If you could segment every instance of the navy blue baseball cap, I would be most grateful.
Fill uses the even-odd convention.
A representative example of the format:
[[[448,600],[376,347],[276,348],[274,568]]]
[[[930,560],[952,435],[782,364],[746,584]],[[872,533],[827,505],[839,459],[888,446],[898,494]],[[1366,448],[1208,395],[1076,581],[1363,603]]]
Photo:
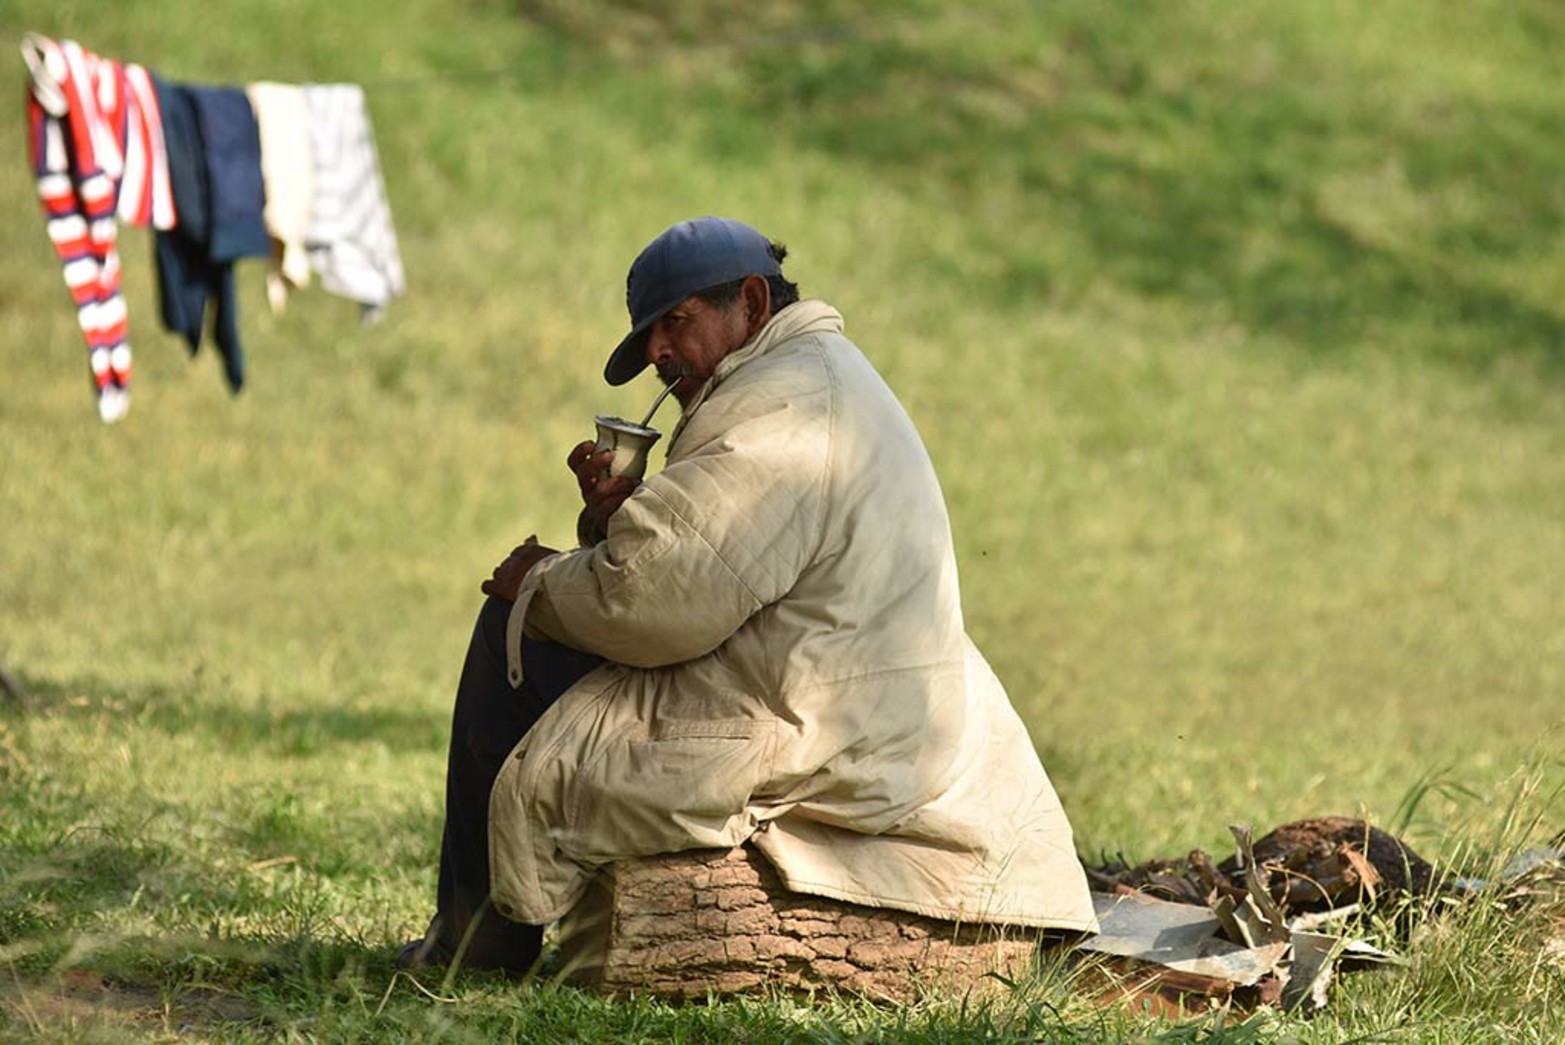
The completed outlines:
[[[689,296],[752,275],[780,275],[781,267],[771,252],[769,239],[757,230],[736,220],[707,216],[675,224],[652,241],[634,261],[627,276],[627,305],[632,325],[630,333],[616,346],[603,371],[607,383],[616,386],[629,382],[646,367],[646,338],[653,323]]]

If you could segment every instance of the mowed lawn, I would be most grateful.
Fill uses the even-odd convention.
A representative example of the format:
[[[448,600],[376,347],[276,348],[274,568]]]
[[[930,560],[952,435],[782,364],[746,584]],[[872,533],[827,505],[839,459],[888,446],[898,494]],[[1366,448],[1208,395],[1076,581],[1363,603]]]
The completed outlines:
[[[1455,912],[1393,942],[1410,968],[1345,979],[1324,1016],[1170,1023],[1094,1006],[1056,969],[989,1010],[938,998],[906,1011],[775,999],[680,1008],[466,979],[421,990],[390,972],[389,949],[422,927],[433,898],[447,715],[482,577],[529,532],[556,546],[572,541],[576,491],[562,460],[600,412],[639,417],[657,390],[649,380],[610,390],[601,363],[624,327],[624,268],[646,240],[677,219],[710,212],[744,218],[786,242],[803,292],[832,302],[916,419],[941,475],[957,538],[968,624],[1027,721],[1090,859],[1227,853],[1227,825],[1346,813],[1401,831],[1418,851],[1478,872],[1565,824],[1565,255],[1564,14],[1552,3],[1195,3],[1130,11],[1086,3],[681,5],[462,2],[173,5],[0,2],[0,43],[35,29],[192,83],[351,81],[365,84],[410,286],[381,324],[360,326],[354,305],[311,287],[271,314],[255,260],[238,267],[249,387],[231,397],[210,343],[193,357],[159,326],[149,233],[120,230],[136,367],[131,415],[115,427],[98,422],[79,335],[29,178],[19,98],[0,130],[0,664],[32,697],[0,705],[0,1038],[51,1040],[897,1040],[1557,1041],[1565,1022],[1565,970],[1542,951],[1560,907]]]

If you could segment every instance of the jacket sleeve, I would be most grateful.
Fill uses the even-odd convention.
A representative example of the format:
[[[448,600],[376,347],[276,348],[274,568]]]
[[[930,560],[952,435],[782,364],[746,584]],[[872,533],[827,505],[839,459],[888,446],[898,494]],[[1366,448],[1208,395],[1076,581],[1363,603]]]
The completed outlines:
[[[787,386],[766,397],[738,389],[706,401],[679,438],[678,452],[663,471],[642,484],[611,518],[605,542],[547,561],[531,574],[523,589],[536,588],[526,615],[529,629],[618,663],[644,668],[664,666],[699,657],[719,647],[758,609],[781,598],[791,589],[819,546],[831,436],[830,397],[822,386],[815,391]]]

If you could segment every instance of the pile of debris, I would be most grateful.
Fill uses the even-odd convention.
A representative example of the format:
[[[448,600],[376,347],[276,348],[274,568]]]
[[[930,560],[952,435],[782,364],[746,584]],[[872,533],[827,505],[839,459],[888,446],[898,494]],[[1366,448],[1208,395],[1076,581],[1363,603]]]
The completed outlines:
[[[1122,861],[1087,867],[1101,932],[1080,944],[1104,979],[1104,997],[1128,998],[1174,1015],[1213,1005],[1232,1005],[1243,1010],[1270,1003],[1307,1012],[1323,1008],[1336,970],[1405,964],[1400,958],[1346,932],[1360,913],[1408,911],[1412,900],[1437,894],[1470,895],[1488,883],[1442,876],[1433,865],[1390,834],[1356,818],[1324,817],[1285,824],[1256,841],[1248,827],[1231,827],[1237,850],[1220,864],[1198,848],[1181,860],[1152,860],[1129,867]],[[1499,873],[1503,883],[1533,872],[1541,863],[1565,867],[1565,838],[1560,846],[1524,853]]]
[[[1087,868],[1101,929],[1080,948],[1100,957],[1106,994],[1131,997],[1162,1010],[1183,1012],[1195,1005],[1232,1004],[1244,1009],[1267,1003],[1313,1011],[1324,1006],[1335,969],[1400,963],[1400,959],[1364,940],[1329,931],[1377,902],[1427,895],[1440,886],[1434,867],[1393,836],[1361,820],[1331,816],[1285,824],[1255,842],[1250,828],[1233,826],[1236,853],[1219,863],[1198,848],[1181,860],[1153,860],[1129,867],[1120,862]]]
[[[1297,911],[1322,911],[1352,903],[1373,902],[1383,894],[1421,896],[1433,891],[1435,868],[1394,836],[1361,820],[1341,817],[1323,817],[1285,824],[1252,844],[1248,827],[1230,827],[1238,844],[1235,854],[1215,865],[1207,853],[1197,848],[1181,861],[1151,860],[1129,868],[1118,862],[1085,869],[1094,890],[1121,895],[1134,892],[1186,904],[1206,905],[1223,896],[1237,903],[1250,894],[1252,879],[1258,877],[1273,901]]]

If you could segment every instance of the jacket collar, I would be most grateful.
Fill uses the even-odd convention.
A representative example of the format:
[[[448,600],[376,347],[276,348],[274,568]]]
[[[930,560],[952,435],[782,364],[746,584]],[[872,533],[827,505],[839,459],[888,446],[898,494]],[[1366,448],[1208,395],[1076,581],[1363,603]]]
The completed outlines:
[[[689,405],[685,407],[667,446],[667,453],[671,453],[673,446],[689,419],[715,388],[740,367],[766,354],[776,346],[800,336],[819,333],[842,333],[845,323],[839,312],[827,303],[817,300],[804,300],[787,307],[779,312],[748,341],[719,361],[710,379],[703,385]]]
[[[844,328],[843,317],[833,308],[821,300],[799,301],[780,311],[747,342],[718,362],[708,386],[718,384],[729,374],[747,362],[764,354],[777,345],[798,336],[822,332],[841,333]]]

